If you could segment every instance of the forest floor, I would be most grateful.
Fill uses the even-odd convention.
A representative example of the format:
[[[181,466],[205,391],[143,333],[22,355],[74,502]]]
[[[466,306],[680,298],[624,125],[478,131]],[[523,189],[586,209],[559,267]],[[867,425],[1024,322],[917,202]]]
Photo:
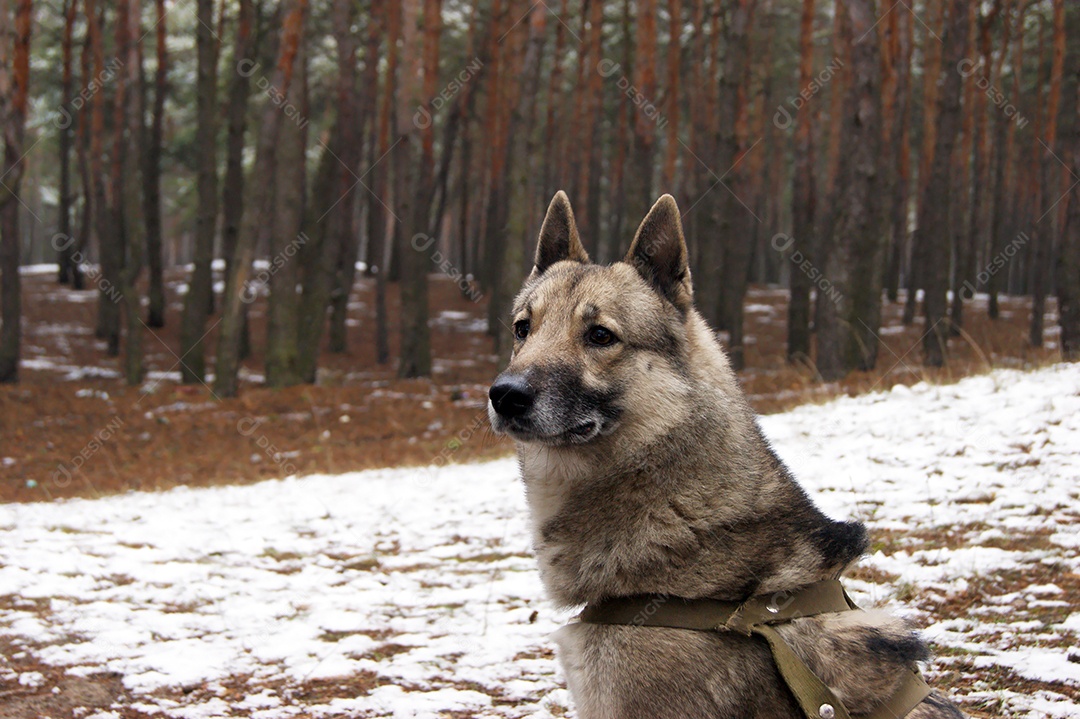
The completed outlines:
[[[76,719],[369,717],[540,718],[574,716],[550,636],[569,616],[545,601],[530,546],[529,521],[514,461],[499,461],[294,477],[249,485],[128,493],[96,499],[0,504],[0,719]],[[844,582],[860,606],[884,606],[920,626],[936,654],[924,673],[973,717],[1080,717],[1080,365],[1062,364],[1031,372],[1004,370],[944,385],[922,383],[805,406],[761,418],[764,431],[815,501],[831,516],[865,521],[874,544]]]
[[[317,384],[278,390],[261,387],[265,330],[265,296],[250,306],[254,352],[241,371],[242,389],[238,398],[218,400],[207,385],[180,385],[178,351],[184,272],[167,273],[167,327],[148,331],[145,342],[148,377],[141,387],[125,387],[117,358],[106,357],[103,342],[94,338],[97,290],[75,291],[55,283],[53,271],[44,265],[24,272],[24,354],[20,384],[0,386],[0,501],[46,501],[62,497],[96,497],[125,491],[252,482],[267,478],[495,458],[511,453],[511,445],[488,431],[485,408],[488,385],[499,370],[486,329],[486,301],[471,301],[447,277],[432,275],[430,299],[434,373],[429,380],[398,380],[393,367],[376,364],[373,337],[373,279],[359,278],[349,304],[349,353],[322,353]],[[965,310],[965,336],[951,339],[949,367],[930,371],[921,366],[922,319],[903,327],[900,302],[885,305],[880,359],[875,371],[854,373],[840,383],[821,383],[810,368],[785,362],[786,292],[778,288],[752,287],[746,302],[746,370],[739,376],[754,408],[765,414],[807,403],[921,382],[945,383],[995,368],[1036,368],[1058,358],[1056,317],[1051,303],[1044,348],[1034,349],[1027,344],[1028,299],[1003,297],[1001,319],[991,322],[982,296]],[[212,326],[206,340],[211,368],[217,333]],[[397,292],[390,286],[389,317],[396,316]],[[392,357],[396,352],[397,332],[391,330]]]

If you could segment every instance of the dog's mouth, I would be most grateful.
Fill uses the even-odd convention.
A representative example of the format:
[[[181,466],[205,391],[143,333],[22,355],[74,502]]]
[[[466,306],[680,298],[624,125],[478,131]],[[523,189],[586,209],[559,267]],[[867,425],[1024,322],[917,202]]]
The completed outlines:
[[[543,433],[529,423],[518,420],[512,418],[495,431],[501,430],[518,441],[560,446],[583,444],[591,441],[597,437],[613,428],[613,423],[610,427],[597,420],[588,420],[575,425],[569,429],[555,433]]]

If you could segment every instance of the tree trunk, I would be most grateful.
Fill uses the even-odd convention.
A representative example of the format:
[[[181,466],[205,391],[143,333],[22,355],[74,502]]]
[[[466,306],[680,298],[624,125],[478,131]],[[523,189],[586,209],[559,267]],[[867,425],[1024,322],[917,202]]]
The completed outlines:
[[[401,33],[401,7],[399,3],[391,3],[384,7],[387,26],[387,58],[377,132],[377,153],[374,157],[370,173],[373,192],[369,193],[368,205],[369,223],[372,233],[369,241],[372,245],[371,260],[375,277],[375,349],[376,361],[381,365],[389,362],[389,337],[386,294],[388,278],[389,244],[393,242],[394,235],[388,231],[388,222],[391,216],[387,214],[382,198],[391,196],[388,167],[392,160],[387,157],[390,151],[390,137],[399,61],[398,43]]]
[[[318,343],[311,349],[298,340],[301,325],[300,308],[301,295],[297,291],[301,261],[307,257],[308,234],[304,229],[307,188],[306,158],[307,140],[306,119],[299,122],[289,119],[279,131],[276,172],[273,178],[268,178],[275,197],[273,223],[266,231],[269,237],[270,269],[266,351],[266,385],[279,388],[296,385],[304,381],[299,369],[299,358],[302,353],[318,354]],[[301,110],[297,118],[306,118],[308,110],[307,95],[307,65],[305,44],[301,41],[295,61],[296,67],[285,103]],[[332,202],[333,192],[323,192],[319,198],[320,204]],[[304,322],[321,323],[321,316],[303,318]],[[308,294],[309,283],[304,286],[305,300]],[[324,158],[324,163],[333,161]]]
[[[755,0],[739,0],[731,7],[731,14],[725,28],[725,46],[724,67],[719,86],[718,144],[717,161],[720,183],[728,182],[720,196],[719,236],[723,254],[720,279],[721,288],[718,315],[721,327],[729,332],[728,353],[733,369],[740,370],[744,367],[743,326],[743,301],[747,287],[753,234],[750,230],[751,211],[748,206],[751,201],[746,167],[740,166],[745,155],[749,151],[747,133],[748,93],[750,58],[749,31]]]
[[[886,295],[891,302],[897,301],[906,248],[908,244],[908,216],[911,178],[910,101],[912,91],[911,74],[913,47],[913,34],[914,18],[906,13],[901,13],[898,22],[900,26],[898,56],[894,70],[896,74],[893,129],[887,140],[889,147],[895,148],[898,154],[897,165],[892,183],[892,196],[887,220],[889,224],[890,255],[886,273],[885,286]]]
[[[62,60],[61,101],[62,112],[58,114],[56,124],[58,129],[60,170],[58,214],[58,233],[63,239],[63,247],[59,249],[57,258],[59,268],[58,281],[62,284],[74,283],[74,274],[78,271],[74,257],[76,250],[71,228],[72,198],[70,162],[73,129],[72,104],[73,80],[73,33],[77,11],[77,0],[64,0],[63,12],[65,19],[61,44]]]
[[[993,193],[988,254],[990,258],[996,257],[1004,245],[1006,228],[1006,190],[1010,144],[1007,138],[1007,127],[1014,129],[1015,124],[1001,111],[995,114],[994,151],[994,170]],[[1011,6],[1010,0],[1006,0],[1003,16],[1003,38],[994,75],[995,85],[1000,81],[1002,67],[1009,48],[1012,25],[1009,18]],[[987,281],[988,305],[988,314],[991,320],[998,319],[1000,312],[998,297],[1001,275],[995,271]],[[1017,45],[1022,44],[1022,22],[1023,4],[1016,8]],[[1019,66],[1013,66],[1014,77],[1019,70]]]
[[[1041,202],[1038,219],[1032,224],[1033,264],[1032,305],[1029,340],[1033,347],[1042,347],[1044,330],[1046,300],[1048,289],[1056,215],[1053,210],[1060,197],[1060,148],[1057,144],[1057,124],[1061,95],[1065,48],[1064,0],[1053,0],[1053,27],[1052,58],[1049,94],[1045,127],[1045,140],[1041,141],[1042,146],[1040,172]]]
[[[125,316],[124,373],[128,386],[137,386],[143,381],[143,329],[141,295],[137,288],[143,262],[144,241],[142,209],[145,198],[141,167],[145,153],[143,147],[145,136],[143,100],[145,95],[142,87],[143,75],[141,47],[141,15],[140,0],[122,0],[123,11],[120,15],[127,23],[123,44],[117,43],[126,56],[123,70],[125,91],[122,113],[117,113],[118,120],[122,117],[121,128],[127,127],[126,136],[118,129],[116,142],[124,149],[120,154],[122,173],[117,187],[123,198],[118,210],[116,226],[123,226],[123,253],[119,276]]]
[[[154,82],[154,99],[150,129],[144,163],[145,186],[144,207],[147,253],[149,269],[149,303],[147,321],[149,327],[158,328],[164,326],[166,303],[163,275],[161,198],[160,189],[164,110],[167,87],[167,75],[168,69],[166,15],[165,0],[155,0],[157,21],[156,26],[156,66]]]
[[[841,35],[846,46],[850,42],[851,67],[844,110],[843,134],[850,149],[843,153],[838,171],[837,205],[832,225],[833,235],[826,239],[827,250],[822,253],[824,277],[833,287],[820,286],[817,367],[824,380],[837,380],[853,369],[868,370],[875,366],[879,343],[885,240],[882,218],[882,173],[879,168],[882,138],[881,117],[881,67],[878,34],[874,32],[873,0],[844,0],[842,6]]]
[[[813,113],[805,106],[797,112],[794,142],[794,170],[792,194],[792,249],[804,257],[813,257],[815,210],[816,202],[812,135]],[[788,361],[804,361],[810,357],[810,304],[811,282],[808,274],[793,265],[790,276],[790,296],[788,318],[787,355]],[[815,7],[815,0],[803,0],[799,40],[800,54],[798,86],[800,90],[809,86],[813,76],[813,23]]]
[[[922,103],[923,115],[922,141],[917,182],[917,217],[922,217],[926,193],[936,141],[938,100],[942,63],[942,37],[947,2],[943,1],[933,4],[936,14],[930,20],[931,24],[923,38],[924,74]],[[906,326],[915,320],[917,290],[921,287],[923,270],[921,263],[926,250],[921,246],[922,234],[916,231],[911,238],[912,254],[907,281],[907,294],[903,316],[903,322]],[[956,68],[948,68],[951,73]]]
[[[356,171],[360,160],[360,143],[355,111],[356,101],[355,73],[357,42],[356,34],[349,31],[354,21],[354,3],[349,0],[336,0],[333,11],[339,70],[336,103],[339,111],[332,141],[335,156],[332,164],[331,191],[323,196],[331,205],[320,211],[319,217],[327,226],[320,232],[311,226],[311,233],[321,234],[315,265],[305,274],[303,302],[301,308],[299,369],[303,382],[315,383],[318,354],[327,320],[327,310],[339,278],[338,272],[342,256],[355,258],[357,235],[354,211],[358,188]],[[346,304],[350,288],[343,288]]]
[[[242,307],[249,292],[248,283],[256,245],[265,217],[272,216],[274,196],[268,183],[256,182],[252,187],[245,206],[236,248],[236,260],[228,275],[223,305],[215,371],[214,392],[221,397],[231,397],[237,394],[241,343]],[[292,79],[295,61],[302,38],[307,0],[289,0],[283,15],[277,62],[270,83],[283,94],[287,96]],[[269,98],[263,110],[256,150],[256,157],[252,177],[265,178],[274,176],[277,162],[276,149],[284,112]]]
[[[351,238],[345,238],[338,261],[334,290],[331,299],[331,311],[329,331],[329,348],[331,352],[342,353],[347,351],[347,320],[349,299],[354,281],[360,246],[360,232],[355,232]],[[378,5],[373,7],[368,21],[368,32],[364,55],[364,74],[361,81],[361,93],[356,110],[358,114],[356,143],[358,150],[365,145],[364,136],[368,134],[369,140],[366,144],[370,149],[375,143],[374,133],[367,133],[366,128],[375,126],[375,109],[378,80],[379,46],[384,29]],[[372,241],[373,234],[370,222],[367,229],[368,241]],[[368,172],[376,158],[369,157]],[[361,192],[359,187],[354,192]]]
[[[1068,85],[1063,106],[1061,133],[1063,159],[1069,164],[1071,176],[1066,179],[1072,186],[1067,202],[1067,212],[1061,235],[1056,263],[1056,275],[1062,359],[1073,362],[1080,361],[1080,183],[1074,180],[1080,177],[1080,121],[1077,116],[1080,112],[1080,44],[1072,41],[1068,46],[1067,75]],[[1072,3],[1066,10],[1067,35],[1073,39],[1080,37],[1080,7]]]
[[[216,223],[218,211],[218,184],[216,159],[217,121],[217,60],[216,43],[213,33],[213,0],[198,0],[197,10],[198,22],[196,29],[198,62],[197,85],[197,117],[196,144],[199,149],[197,164],[197,187],[198,205],[196,213],[194,265],[185,299],[181,329],[181,377],[184,384],[205,382],[206,362],[204,341],[208,316],[212,310],[213,296],[212,264]]]
[[[626,194],[627,198],[626,211],[631,223],[635,225],[643,219],[654,201],[653,188],[654,159],[657,129],[655,119],[648,117],[643,107],[635,107]],[[633,70],[633,85],[648,104],[658,102],[656,69],[657,65],[657,29],[656,24],[657,0],[640,0],[636,5],[636,25],[635,58]],[[620,101],[631,102],[628,98],[622,97]]]
[[[418,38],[419,0],[406,0],[402,5],[402,56],[399,69],[395,123],[399,140],[394,151],[395,199],[398,221],[395,227],[401,262],[401,305],[399,377],[406,378],[429,376],[431,371],[430,331],[428,325],[428,293],[427,274],[430,264],[429,254],[417,248],[415,240],[429,232],[429,214],[433,173],[433,155],[428,151],[424,136],[412,121],[415,109],[424,103],[417,77],[429,78],[437,68],[425,67],[424,58],[437,57],[437,45],[441,27],[441,0],[424,0],[423,38]],[[430,243],[431,237],[420,241]],[[431,132],[430,123],[425,132]]]
[[[952,255],[952,270],[950,284],[952,295],[950,310],[949,331],[951,336],[959,336],[964,299],[960,291],[968,276],[974,273],[974,255],[969,250],[969,237],[971,218],[972,163],[976,122],[975,105],[977,104],[975,82],[962,82],[962,125],[959,151],[953,155],[953,185],[956,189],[955,206],[950,214],[950,235]],[[972,51],[977,50],[978,5],[974,3],[968,3],[967,45]],[[960,68],[952,68],[953,72],[960,72]]]
[[[523,266],[524,258],[522,241],[533,219],[531,215],[534,203],[530,199],[529,180],[540,171],[535,165],[535,144],[531,139],[534,134],[536,96],[539,92],[540,68],[547,12],[531,8],[523,22],[528,22],[528,41],[521,73],[523,87],[511,116],[508,130],[512,145],[509,160],[511,167],[509,173],[510,184],[509,199],[510,210],[504,243],[503,274],[500,280],[504,286],[503,296],[511,297],[524,278]],[[505,335],[499,343],[500,364],[508,363],[512,346],[509,328],[504,324],[499,328]]]
[[[243,156],[245,146],[250,78],[259,68],[255,61],[261,37],[254,31],[255,11],[252,0],[239,0],[234,57],[235,64],[231,76],[226,114],[226,165],[222,193],[222,252],[225,262],[225,277],[229,276],[235,257],[235,253],[244,206],[244,179]],[[242,306],[240,359],[246,358],[250,352],[250,334],[248,318],[248,303]]]
[[[13,20],[9,0],[0,0],[0,21],[7,27],[0,36],[0,129],[4,140],[3,171],[4,183],[0,189],[0,298],[0,383],[17,383],[21,346],[21,288],[19,271],[21,240],[19,224],[20,186],[25,167],[23,150],[29,99],[29,69],[32,16],[32,0],[17,0]]]
[[[921,262],[919,266],[923,277],[925,326],[923,340],[924,364],[928,366],[943,366],[947,355],[948,321],[945,314],[949,259],[950,214],[956,189],[951,186],[950,171],[955,143],[960,127],[960,104],[962,75],[955,70],[967,53],[967,24],[966,3],[962,0],[951,0],[945,33],[943,55],[943,79],[937,105],[938,122],[930,173],[921,204],[917,231]]]

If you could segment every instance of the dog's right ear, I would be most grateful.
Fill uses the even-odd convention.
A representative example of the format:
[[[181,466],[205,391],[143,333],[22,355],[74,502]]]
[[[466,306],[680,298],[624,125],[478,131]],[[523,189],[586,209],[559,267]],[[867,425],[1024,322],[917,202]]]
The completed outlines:
[[[572,209],[567,195],[560,189],[550,202],[540,233],[535,259],[534,276],[541,274],[558,261],[571,260],[588,264],[590,260],[580,240]]]
[[[654,205],[640,225],[624,262],[632,265],[645,280],[683,312],[688,311],[693,304],[693,293],[688,262],[687,249],[682,228],[680,212],[674,199],[670,194],[664,194]]]

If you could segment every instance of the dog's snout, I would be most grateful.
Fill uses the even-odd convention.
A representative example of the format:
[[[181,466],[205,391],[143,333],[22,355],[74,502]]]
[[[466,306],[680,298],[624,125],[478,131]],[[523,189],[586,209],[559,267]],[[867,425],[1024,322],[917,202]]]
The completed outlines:
[[[514,375],[499,377],[489,390],[489,397],[493,407],[500,416],[507,418],[517,418],[526,414],[531,408],[534,402],[535,394],[523,377]]]

